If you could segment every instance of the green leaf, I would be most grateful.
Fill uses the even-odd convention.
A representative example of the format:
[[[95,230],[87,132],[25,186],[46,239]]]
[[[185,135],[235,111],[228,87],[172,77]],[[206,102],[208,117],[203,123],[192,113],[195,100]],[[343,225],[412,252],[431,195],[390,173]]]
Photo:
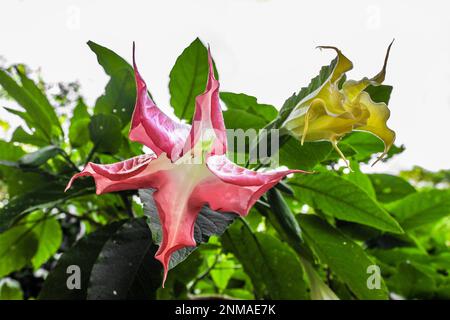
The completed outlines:
[[[0,208],[0,233],[6,229],[20,216],[27,213],[43,208],[51,207],[55,205],[63,202],[68,199],[86,194],[94,190],[87,181],[81,181],[74,185],[71,189],[66,192],[64,192],[66,181],[50,181],[40,184],[38,188],[16,196],[9,201],[9,203],[2,208]]]
[[[381,85],[375,86],[371,85],[364,90],[365,91],[370,94],[370,96],[373,101],[377,103],[382,103],[380,102],[387,104],[389,103],[391,93],[393,89],[393,87],[388,85]]]
[[[15,280],[9,278],[5,278],[5,279],[0,280],[0,301],[5,300],[23,300],[23,293],[19,282]]]
[[[89,139],[89,131],[90,115],[88,111],[88,108],[82,99],[79,99],[75,108],[74,109],[69,130],[69,138],[70,142],[73,147],[80,147],[87,144],[86,143]]]
[[[299,245],[302,243],[301,230],[295,217],[287,204],[279,191],[272,187],[267,193],[268,201],[270,205],[273,215],[273,219],[280,227],[278,230],[282,231],[282,234],[285,234],[288,241],[293,248],[299,248]]]
[[[195,107],[195,98],[200,94],[204,92],[206,85],[208,73],[208,57],[207,50],[199,38],[196,38],[182,53],[177,59],[170,73],[169,92],[170,90],[171,98],[170,102],[174,110],[175,114],[178,118],[190,121],[193,115]]]
[[[399,266],[398,270],[389,280],[389,285],[392,291],[403,296],[407,299],[417,298],[422,299],[430,299],[436,289],[436,283],[432,276],[423,271],[419,266],[412,263],[403,262]]]
[[[322,211],[326,214],[342,220],[354,222],[373,227],[380,230],[396,233],[403,233],[402,229],[395,219],[390,216],[383,208],[363,190],[354,184],[338,176],[324,172],[324,173],[296,175],[295,178],[288,181],[294,190],[296,197],[301,201],[309,205],[315,209]]]
[[[48,141],[46,139],[42,138],[37,134],[30,134],[25,131],[20,125],[13,133],[11,138],[11,142],[15,142],[33,145],[35,146],[42,147],[48,145]]]
[[[53,126],[54,130],[56,130],[57,135],[62,133],[61,125],[57,116],[54,108],[49,101],[44,91],[36,85],[34,81],[27,77],[26,73],[25,73],[23,68],[17,67],[16,70],[20,78],[23,87],[33,98],[39,105],[43,110],[48,117]]]
[[[328,79],[332,73],[335,67],[337,62],[337,58],[334,58],[329,65],[322,67],[318,75],[310,81],[309,86],[301,88],[298,94],[294,94],[289,98],[285,101],[280,111],[279,116],[277,122],[281,125],[286,119],[295,107],[307,96],[311,93],[320,88]]]
[[[340,148],[343,147],[348,147],[354,150],[356,154],[351,157],[360,162],[366,162],[371,159],[373,154],[383,152],[384,148],[384,145],[382,141],[374,135],[366,132],[353,132],[345,137],[339,144]],[[403,146],[399,147],[393,145],[389,151],[387,156],[384,160],[388,159],[397,154],[403,152],[404,148]]]
[[[299,259],[294,251],[286,244],[276,238],[264,233],[253,233],[249,228],[244,226],[240,227],[237,226],[229,228],[222,238],[222,243],[227,250],[233,253],[242,264],[245,272],[249,275],[253,284],[256,293],[259,298],[280,299],[304,299],[307,297],[306,288],[301,265]]]
[[[271,121],[276,118],[278,111],[271,105],[258,103],[256,98],[242,93],[238,94],[229,92],[220,92],[220,99],[224,102],[227,107],[227,110],[223,112],[224,119],[227,129],[241,129],[245,130],[250,129],[261,129]]]
[[[41,300],[84,300],[86,298],[90,275],[94,264],[97,260],[102,249],[105,244],[126,221],[119,221],[110,224],[101,228],[78,241],[70,250],[63,254],[54,270],[51,271],[46,280],[40,293],[39,298]],[[68,267],[74,265],[79,266],[81,273],[80,286],[80,290],[70,290],[67,285],[68,277],[71,275],[67,273]]]
[[[375,190],[369,177],[369,176],[361,172],[360,169],[358,162],[352,161],[350,161],[350,165],[351,171],[347,173],[342,175],[344,179],[353,183],[362,189],[371,197],[375,199],[376,198],[375,194]]]
[[[98,62],[103,68],[106,74],[110,76],[110,80],[105,89],[105,93],[97,99],[94,110],[95,114],[113,114],[119,117],[122,125],[126,125],[130,120],[133,112],[136,99],[136,88],[133,69],[129,63],[121,57],[109,49],[108,49],[89,40],[88,44],[91,50],[96,54]]]
[[[319,142],[307,142],[302,146],[295,138],[291,138],[284,144],[283,144],[280,150],[279,157],[280,165],[286,166],[292,169],[311,170],[318,164],[326,158],[331,151],[332,147],[330,143],[325,141]]]
[[[394,201],[403,198],[412,193],[416,192],[415,188],[405,180],[402,178],[397,176],[386,174],[370,174],[367,175],[370,179],[375,190],[376,196],[378,200],[385,203]]]
[[[35,254],[38,247],[38,240],[33,232],[25,225],[21,225],[10,229],[0,235],[0,278],[7,275],[12,272],[20,269],[27,265]]]
[[[99,114],[92,117],[89,126],[90,137],[92,142],[93,142],[97,151],[101,152],[115,154],[119,149],[122,141],[121,128],[121,122],[119,118],[113,115],[105,114]]]
[[[90,138],[89,125],[91,121],[90,118],[84,118],[71,123],[71,125],[69,131],[69,138],[71,145],[75,148],[84,146],[86,143]]]
[[[304,238],[322,262],[328,265],[333,272],[345,282],[356,296],[360,299],[388,299],[388,292],[383,280],[381,278],[380,289],[369,289],[367,285],[367,281],[370,275],[367,273],[368,267],[375,264],[369,257],[361,247],[345,236],[339,231],[326,223],[317,217],[312,215],[301,215],[299,219],[301,227],[304,233]]]
[[[19,163],[21,166],[32,167],[38,167],[46,163],[49,159],[53,158],[60,153],[61,149],[58,147],[53,145],[49,145],[40,149],[39,150],[25,155],[19,159]]]
[[[28,215],[26,219],[27,226],[32,229],[32,231],[35,235],[38,241],[38,247],[36,252],[31,261],[35,270],[39,268],[44,263],[56,253],[60,246],[62,241],[62,231],[59,222],[53,217],[47,217],[41,210]]]
[[[435,190],[413,193],[402,199],[391,203],[387,205],[388,210],[394,214],[404,229],[411,230],[437,221],[445,217],[450,215],[450,190]]]
[[[161,286],[162,280],[162,265],[154,257],[158,247],[153,243],[151,232],[144,219],[134,219],[124,224],[117,231],[104,245],[96,262],[92,268],[87,295],[87,300],[94,300],[139,299],[150,299],[155,298],[156,290]]]
[[[47,108],[39,103],[33,95],[28,90],[21,86],[9,75],[4,70],[0,70],[0,84],[4,89],[19,105],[25,109],[26,113],[17,112],[16,115],[22,116],[29,125],[31,125],[43,133],[48,142],[50,142],[54,132],[52,129],[56,124],[59,129],[59,124],[54,123],[53,117]],[[11,112],[11,109],[7,110]]]

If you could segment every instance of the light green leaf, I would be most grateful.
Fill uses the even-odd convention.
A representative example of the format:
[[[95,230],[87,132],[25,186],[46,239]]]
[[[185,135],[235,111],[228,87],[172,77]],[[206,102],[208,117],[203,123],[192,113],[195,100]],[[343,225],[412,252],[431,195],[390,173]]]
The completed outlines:
[[[450,190],[435,190],[413,193],[402,199],[387,205],[388,210],[394,214],[404,229],[411,230],[437,221],[445,217],[450,215]]]
[[[9,278],[5,278],[5,279],[0,280],[0,301],[5,300],[23,300],[23,293],[19,282],[13,279]]]
[[[383,208],[363,190],[354,184],[338,176],[323,172],[325,173],[297,175],[288,182],[293,188],[297,199],[309,205],[315,209],[322,211],[326,214],[345,221],[355,222],[373,227],[380,230],[396,233],[403,233],[402,229],[395,219],[388,214]]]
[[[360,246],[345,236],[339,231],[317,217],[312,215],[300,215],[299,220],[306,242],[310,245],[321,261],[329,266],[331,270],[347,284],[355,295],[360,299],[388,299],[388,292],[383,280],[380,278],[380,289],[369,289],[367,285],[367,281],[370,275],[367,270],[369,266],[376,265]]]
[[[28,226],[24,225],[21,225],[10,229],[0,235],[0,277],[5,276],[14,271],[19,270],[31,262],[30,261],[35,254],[38,246],[38,240],[35,234],[29,230]]]
[[[26,219],[27,225],[35,235],[38,241],[38,247],[36,252],[31,261],[35,270],[39,268],[44,263],[56,253],[60,246],[62,241],[62,231],[59,222],[53,217],[48,217],[40,210],[29,215]]]
[[[367,175],[370,179],[375,190],[376,196],[379,201],[384,202],[390,202],[401,199],[410,194],[416,192],[415,188],[405,180],[402,178],[397,176],[386,174],[370,174]]]

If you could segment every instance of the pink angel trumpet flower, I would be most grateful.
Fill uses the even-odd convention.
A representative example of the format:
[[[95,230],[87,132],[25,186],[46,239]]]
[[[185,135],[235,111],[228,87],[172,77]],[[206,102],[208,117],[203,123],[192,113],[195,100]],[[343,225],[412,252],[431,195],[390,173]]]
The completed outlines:
[[[73,176],[66,189],[70,188],[74,180],[83,176],[92,176],[95,181],[97,194],[125,190],[151,188],[156,189],[153,194],[162,226],[162,242],[155,256],[162,264],[164,268],[163,287],[167,276],[171,254],[180,248],[196,246],[194,238],[194,224],[201,208],[205,205],[216,211],[234,212],[245,217],[251,208],[260,197],[288,174],[305,171],[297,170],[276,170],[269,172],[256,172],[234,164],[226,156],[227,146],[226,133],[219,98],[219,83],[214,76],[211,54],[208,49],[209,72],[206,89],[203,94],[196,97],[194,118],[192,126],[174,121],[161,111],[148,95],[147,87],[137,68],[133,46],[133,60],[137,89],[137,98],[128,139],[141,143],[150,148],[155,154],[145,154],[117,163],[104,165],[88,163],[83,171]]]

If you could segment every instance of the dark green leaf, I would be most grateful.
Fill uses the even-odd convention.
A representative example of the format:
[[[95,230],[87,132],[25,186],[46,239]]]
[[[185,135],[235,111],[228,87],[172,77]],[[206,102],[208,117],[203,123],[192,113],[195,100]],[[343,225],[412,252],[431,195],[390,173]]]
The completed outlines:
[[[228,229],[222,238],[222,243],[227,250],[233,253],[242,264],[245,272],[249,275],[253,284],[256,293],[259,298],[282,299],[304,299],[307,297],[306,288],[301,265],[299,259],[294,251],[286,244],[276,238],[264,233],[253,233],[249,228],[236,226]]]
[[[99,63],[103,68],[106,73],[110,76],[110,80],[106,86],[104,95],[98,98],[94,110],[96,114],[113,114],[119,117],[122,125],[126,125],[130,121],[134,108],[136,97],[136,89],[133,69],[129,63],[121,57],[112,51],[89,40],[88,44],[91,49],[96,55]]]
[[[37,188],[29,192],[18,195],[10,200],[7,205],[0,209],[0,233],[2,232],[12,224],[16,218],[26,213],[34,211],[38,209],[50,207],[74,197],[93,192],[93,188],[89,186],[86,182],[80,182],[75,185],[68,192],[64,192],[66,182],[58,181],[51,181],[49,182],[43,183]]]
[[[403,232],[398,223],[373,199],[364,191],[354,184],[338,176],[328,173],[296,175],[294,179],[289,180],[289,184],[293,187],[297,198],[301,201],[329,215],[342,220],[355,222],[382,230],[397,233]]]
[[[271,207],[271,212],[273,213],[274,219],[280,226],[289,242],[293,248],[299,248],[299,246],[302,242],[300,226],[294,216],[287,204],[284,200],[280,192],[274,188],[271,188],[267,193],[268,201]]]
[[[121,126],[121,122],[119,118],[113,115],[105,114],[99,114],[92,117],[89,125],[89,129],[91,140],[96,147],[97,151],[101,152],[115,154],[119,149],[122,141]]]
[[[55,269],[49,274],[39,295],[39,299],[44,300],[82,300],[86,299],[89,280],[93,266],[97,259],[104,245],[126,221],[121,221],[110,224],[83,238],[73,247],[61,257]],[[67,273],[67,268],[72,265],[79,266],[81,273],[80,283],[81,287],[79,290],[70,290],[67,286],[67,281],[70,274]]]
[[[52,145],[41,148],[37,151],[30,153],[25,155],[19,159],[19,163],[21,166],[34,167],[38,167],[46,163],[49,159],[53,158],[60,153],[61,149],[56,146]]]
[[[371,86],[367,87],[364,91],[368,92],[370,96],[373,101],[379,103],[384,102],[382,103],[388,104],[390,99],[390,97],[393,87],[388,85],[380,85],[376,86],[370,85]]]
[[[388,299],[387,288],[381,278],[380,289],[369,289],[367,285],[367,281],[370,275],[367,270],[369,266],[375,265],[362,248],[351,240],[343,235],[340,231],[332,227],[317,217],[312,215],[301,215],[299,220],[303,231],[306,242],[310,245],[321,261],[329,266],[333,272],[345,282],[359,299]]]
[[[156,290],[161,286],[162,280],[162,265],[154,257],[158,247],[152,242],[152,235],[150,230],[144,219],[136,219],[125,223],[116,232],[104,245],[96,262],[92,268],[87,296],[87,300],[138,299],[150,299],[155,298]]]
[[[46,139],[39,137],[39,135],[35,133],[34,134],[30,134],[25,131],[20,125],[13,133],[11,138],[11,142],[15,142],[33,145],[35,146],[42,147],[48,145],[48,141]]]

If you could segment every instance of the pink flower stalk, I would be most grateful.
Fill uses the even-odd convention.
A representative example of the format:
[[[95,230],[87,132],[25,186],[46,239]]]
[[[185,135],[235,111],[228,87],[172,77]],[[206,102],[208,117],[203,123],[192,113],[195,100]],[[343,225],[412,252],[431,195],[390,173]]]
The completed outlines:
[[[194,118],[192,126],[172,120],[157,107],[148,94],[146,85],[137,68],[133,49],[133,60],[137,89],[137,98],[128,139],[141,143],[149,148],[155,153],[141,155],[121,162],[105,165],[101,165],[89,162],[83,171],[73,176],[66,189],[70,188],[74,180],[83,176],[92,176],[95,181],[97,194],[132,189],[152,188],[156,190],[153,194],[162,226],[162,242],[155,256],[162,264],[164,268],[163,287],[166,280],[171,253],[184,247],[197,246],[194,237],[194,225],[200,209],[207,204],[212,210],[234,212],[245,217],[258,198],[290,173],[305,172],[300,170],[280,170],[268,172],[256,172],[236,165],[226,157],[227,146],[226,133],[219,98],[219,83],[214,76],[211,54],[208,49],[209,73],[205,92],[196,97]]]

